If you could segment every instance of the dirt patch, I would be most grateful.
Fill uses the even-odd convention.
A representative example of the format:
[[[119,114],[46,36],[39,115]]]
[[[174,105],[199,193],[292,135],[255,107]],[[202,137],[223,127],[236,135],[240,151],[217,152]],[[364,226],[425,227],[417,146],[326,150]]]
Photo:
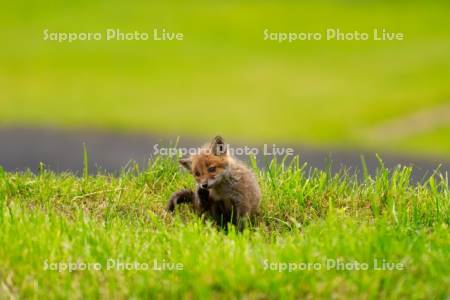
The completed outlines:
[[[428,110],[423,110],[394,120],[388,121],[373,128],[368,131],[367,134],[369,138],[378,141],[386,141],[406,138],[412,136],[446,126],[450,125],[450,103],[445,104]]]

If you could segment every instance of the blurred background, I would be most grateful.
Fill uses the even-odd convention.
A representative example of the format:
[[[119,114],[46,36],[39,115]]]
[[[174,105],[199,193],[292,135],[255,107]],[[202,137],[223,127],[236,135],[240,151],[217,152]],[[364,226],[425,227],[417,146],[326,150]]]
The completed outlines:
[[[33,168],[40,155],[51,159],[87,140],[92,144],[130,135],[134,139],[152,141],[180,137],[193,142],[208,140],[218,133],[241,144],[275,143],[297,145],[315,153],[386,153],[395,157],[446,164],[450,156],[450,3],[446,1],[363,1],[318,1],[314,3],[299,3],[295,1],[172,1],[164,3],[109,1],[79,1],[70,3],[58,1],[11,1],[4,3],[0,15],[2,43],[0,50],[0,164],[12,169],[26,167]],[[264,29],[274,32],[325,32],[327,28],[338,28],[344,32],[372,32],[374,28],[404,33],[404,41],[298,41],[290,43],[264,40]],[[79,41],[69,42],[45,41],[43,32],[104,32],[109,28],[117,28],[124,32],[138,31],[152,33],[154,29],[184,33],[184,41]],[[116,150],[124,160],[133,157],[133,149]],[[75,148],[79,156],[61,159],[82,161],[82,145]],[[108,156],[109,143],[104,145],[98,157]],[[136,143],[136,148],[152,144]],[[101,138],[96,139],[95,132],[101,132]],[[27,158],[42,152],[31,161]]]

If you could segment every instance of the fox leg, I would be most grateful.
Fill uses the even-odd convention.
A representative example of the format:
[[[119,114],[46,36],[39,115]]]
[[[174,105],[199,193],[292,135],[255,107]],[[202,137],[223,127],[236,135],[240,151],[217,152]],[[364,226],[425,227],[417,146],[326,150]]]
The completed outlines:
[[[209,196],[209,191],[205,189],[199,188],[197,188],[194,200],[193,202],[194,208],[199,214],[202,214],[211,209],[211,203]]]
[[[231,222],[238,230],[238,231],[242,231],[244,228],[248,220],[248,217],[243,213],[242,208],[239,207],[235,205],[233,205],[232,215]]]
[[[226,228],[227,224],[230,220],[231,219],[231,215],[228,210],[225,209],[225,204],[221,201],[214,201],[213,203],[212,201],[208,209],[208,214],[214,221],[219,228]]]

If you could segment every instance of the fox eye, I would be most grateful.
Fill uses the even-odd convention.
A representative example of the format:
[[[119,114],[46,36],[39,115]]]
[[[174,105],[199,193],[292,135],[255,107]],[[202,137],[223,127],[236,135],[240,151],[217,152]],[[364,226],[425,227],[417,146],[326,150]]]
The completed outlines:
[[[212,173],[216,171],[216,167],[209,167],[208,170],[209,173]]]
[[[200,176],[200,172],[198,171],[196,171],[195,174],[196,177],[199,177]]]

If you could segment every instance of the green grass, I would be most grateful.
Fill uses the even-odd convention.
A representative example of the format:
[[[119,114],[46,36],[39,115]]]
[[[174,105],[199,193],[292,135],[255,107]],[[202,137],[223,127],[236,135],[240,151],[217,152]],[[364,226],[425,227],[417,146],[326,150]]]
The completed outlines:
[[[424,150],[421,147],[426,144],[434,144],[433,148],[428,151],[431,153],[443,155],[441,154],[446,153],[450,153],[450,125],[445,127],[437,128],[429,132],[416,134],[415,136],[406,138],[399,141],[397,141],[399,148],[408,151],[414,150],[412,151],[419,152]]]
[[[163,134],[208,136],[220,133],[238,138],[326,145],[333,145],[448,154],[449,147],[435,147],[449,140],[448,133],[436,135],[432,130],[423,134],[431,138],[414,138],[414,148],[401,137],[394,141],[379,141],[374,144],[367,137],[368,132],[387,121],[449,102],[450,50],[449,1],[368,2],[360,3],[352,1],[320,1],[308,4],[291,1],[224,1],[220,2],[191,1],[187,3],[167,2],[163,4],[84,1],[68,4],[54,1],[44,3],[27,3],[26,10],[21,2],[8,2],[0,13],[0,28],[4,41],[0,51],[0,124],[4,126],[19,124],[113,129],[129,131],[137,130]],[[150,31],[155,27],[185,33],[184,42],[78,42],[62,44],[42,40],[44,28],[56,32],[103,31],[111,26],[126,30]],[[322,32],[327,28],[337,27],[344,31],[371,32],[375,27],[405,33],[406,40],[393,42],[336,42],[332,41],[285,43],[263,41],[263,30]]]
[[[260,214],[254,224],[242,233],[218,231],[209,221],[193,215],[187,207],[182,207],[173,215],[163,211],[166,201],[172,192],[184,187],[194,187],[190,175],[181,172],[172,159],[156,159],[140,172],[134,166],[117,176],[101,174],[78,177],[71,174],[54,174],[42,168],[38,174],[0,172],[0,298],[101,298],[106,299],[183,297],[205,299],[221,296],[227,298],[289,298],[446,299],[450,294],[450,233],[448,227],[450,219],[450,192],[447,177],[438,174],[416,186],[409,183],[411,169],[400,167],[390,171],[381,166],[375,175],[358,179],[345,170],[331,177],[327,171],[311,170],[295,161],[289,168],[273,163],[265,172],[256,170],[263,194]],[[153,264],[153,260],[182,263],[182,271],[94,270],[73,272],[44,270],[44,263],[71,262],[98,263],[105,267],[108,259]],[[316,263],[322,266],[321,270],[282,272],[265,269],[265,263]],[[326,269],[326,259],[337,259],[342,262],[369,263],[369,270],[358,271]],[[383,271],[372,269],[374,259],[405,264],[405,270]]]

